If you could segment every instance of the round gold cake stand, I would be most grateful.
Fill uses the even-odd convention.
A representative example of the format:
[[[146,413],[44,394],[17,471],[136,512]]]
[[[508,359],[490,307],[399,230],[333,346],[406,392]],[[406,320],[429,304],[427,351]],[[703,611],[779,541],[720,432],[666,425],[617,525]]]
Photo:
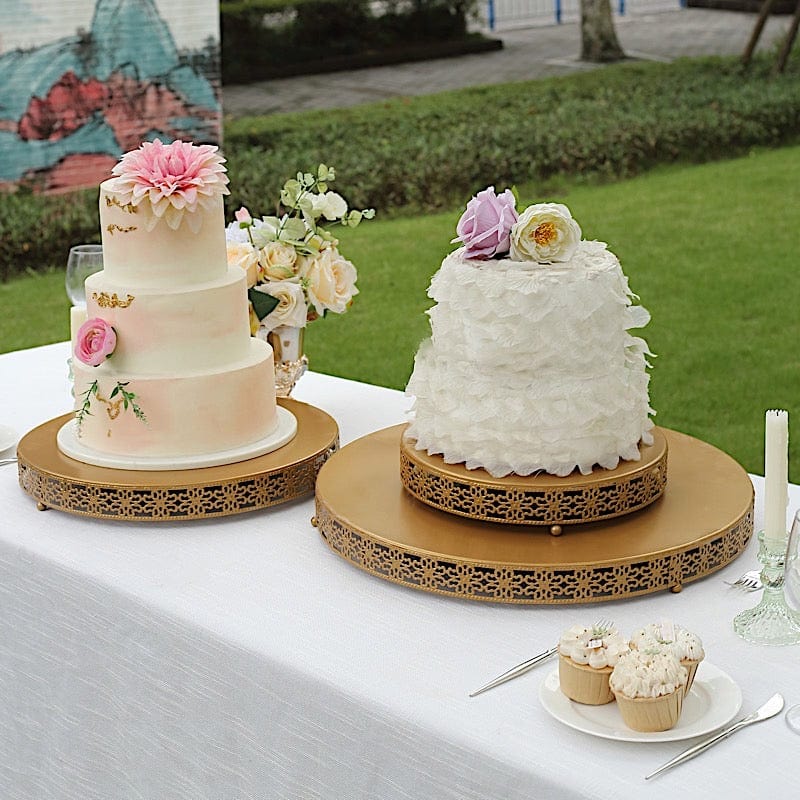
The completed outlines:
[[[338,427],[334,419],[316,407],[281,397],[277,402],[294,414],[298,424],[298,433],[289,443],[270,453],[229,465],[185,470],[143,471],[115,469],[86,464],[63,455],[56,445],[56,433],[72,417],[71,413],[49,421],[27,433],[19,443],[17,451],[20,486],[36,500],[41,511],[50,508],[75,514],[112,520],[169,521],[227,516],[272,506],[305,496],[313,492],[317,474],[324,463],[338,448]]]
[[[554,536],[562,532],[561,526],[609,519],[636,511],[654,502],[663,493],[667,483],[667,440],[663,431],[656,427],[653,431],[653,445],[640,446],[640,460],[623,462],[614,470],[599,469],[586,476],[576,472],[564,478],[546,474],[495,478],[483,469],[468,470],[464,464],[446,464],[441,455],[431,455],[416,449],[414,440],[402,437],[400,448],[400,475],[403,486],[417,499],[435,508],[465,517],[506,524],[549,525]]]
[[[622,517],[570,527],[559,537],[550,536],[547,528],[486,522],[439,511],[414,499],[401,485],[398,454],[404,425],[375,432],[344,447],[323,466],[317,479],[315,524],[329,547],[345,559],[378,577],[411,587],[460,598],[508,603],[565,604],[625,599],[666,589],[679,592],[683,585],[723,567],[742,553],[752,535],[754,491],[748,475],[734,460],[713,446],[678,432],[661,428],[669,449],[669,483],[663,495],[647,508]]]

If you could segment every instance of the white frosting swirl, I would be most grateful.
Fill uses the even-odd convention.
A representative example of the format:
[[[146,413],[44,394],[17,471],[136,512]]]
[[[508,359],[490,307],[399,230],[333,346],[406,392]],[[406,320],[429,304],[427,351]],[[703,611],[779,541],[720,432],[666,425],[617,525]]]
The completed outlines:
[[[633,647],[641,650],[661,647],[667,649],[681,660],[701,661],[705,656],[703,646],[699,637],[695,634],[676,625],[669,631],[669,626],[659,623],[651,623],[633,633],[630,640]]]
[[[597,629],[592,627],[572,626],[563,633],[559,641],[558,650],[560,654],[568,657],[577,664],[586,665],[596,669],[615,666],[622,654],[628,651],[628,644],[615,628],[605,629]]]
[[[609,678],[610,687],[615,694],[619,693],[628,698],[648,698],[671,694],[687,682],[687,671],[673,654],[663,649],[655,650],[647,649],[645,650],[631,650],[618,660]]]

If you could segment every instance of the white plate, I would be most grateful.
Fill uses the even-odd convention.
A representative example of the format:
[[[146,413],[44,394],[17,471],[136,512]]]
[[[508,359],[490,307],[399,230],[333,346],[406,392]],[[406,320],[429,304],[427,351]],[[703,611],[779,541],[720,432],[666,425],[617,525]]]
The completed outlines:
[[[18,443],[19,437],[18,433],[13,428],[4,425],[0,425],[0,453],[14,446]]]
[[[678,741],[695,737],[714,731],[731,721],[741,708],[742,696],[740,688],[726,673],[704,660],[699,667],[692,687],[684,702],[681,715],[676,726],[668,731],[649,733],[637,732],[625,726],[615,701],[601,706],[583,705],[570,700],[560,691],[558,669],[551,672],[541,685],[539,694],[542,705],[551,716],[569,727],[598,737],[629,742],[661,742]]]

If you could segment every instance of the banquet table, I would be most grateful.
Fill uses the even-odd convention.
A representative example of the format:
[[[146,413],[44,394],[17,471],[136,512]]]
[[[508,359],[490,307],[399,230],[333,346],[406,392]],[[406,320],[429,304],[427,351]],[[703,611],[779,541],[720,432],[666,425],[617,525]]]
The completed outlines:
[[[780,690],[789,705],[800,703],[800,647],[758,647],[735,636],[731,620],[759,599],[722,583],[757,565],[755,536],[744,553],[721,571],[686,585],[680,593],[663,592],[625,601],[565,606],[501,605],[435,595],[380,580],[331,553],[312,524],[313,498],[226,518],[160,523],[106,521],[38,508],[18,484],[16,466],[0,466],[0,797],[4,800],[262,800],[266,798],[509,800],[634,797],[793,797],[797,792],[799,739],[780,716],[739,733],[703,755],[646,783],[643,776],[685,748],[690,742],[635,743],[601,738],[566,727],[543,709],[538,692],[555,661],[474,699],[467,694],[493,676],[554,643],[564,628],[609,616],[624,633],[667,616],[701,635],[709,662],[728,673],[742,690],[742,716]],[[70,409],[66,342],[0,356],[0,422],[24,432]],[[401,392],[311,372],[303,377],[292,396],[329,412],[339,425],[342,444],[404,420],[409,402]],[[756,531],[763,516],[763,479],[751,475],[756,491]],[[800,486],[791,485],[789,512],[800,506]]]

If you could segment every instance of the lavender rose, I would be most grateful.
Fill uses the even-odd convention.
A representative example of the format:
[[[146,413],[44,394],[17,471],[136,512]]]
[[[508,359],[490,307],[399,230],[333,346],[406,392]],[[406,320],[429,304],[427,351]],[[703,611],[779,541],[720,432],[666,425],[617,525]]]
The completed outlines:
[[[510,230],[517,221],[518,215],[515,209],[515,199],[513,194],[508,188],[501,195],[496,195],[494,186],[490,186],[471,199],[457,226],[457,237],[453,242],[461,241],[465,247],[464,255],[468,258],[488,259],[496,255],[508,252],[510,245]]]
[[[104,320],[100,318],[94,318],[86,321],[78,330],[74,352],[75,357],[80,361],[89,366],[98,366],[109,356],[113,353],[116,346],[117,338],[114,329]]]

